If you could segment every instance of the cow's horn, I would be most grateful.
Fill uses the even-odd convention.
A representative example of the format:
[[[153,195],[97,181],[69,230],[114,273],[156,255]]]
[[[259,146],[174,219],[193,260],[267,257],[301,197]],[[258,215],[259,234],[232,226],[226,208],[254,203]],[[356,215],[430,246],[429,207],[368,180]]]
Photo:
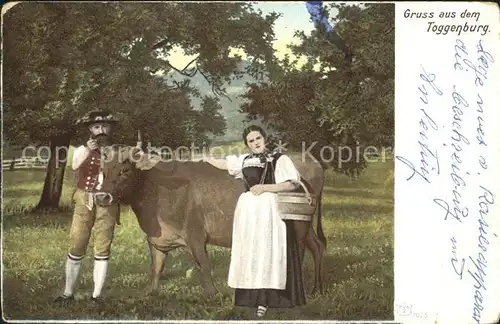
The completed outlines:
[[[135,145],[139,148],[142,148],[142,134],[140,128],[137,133],[138,137],[137,145]]]

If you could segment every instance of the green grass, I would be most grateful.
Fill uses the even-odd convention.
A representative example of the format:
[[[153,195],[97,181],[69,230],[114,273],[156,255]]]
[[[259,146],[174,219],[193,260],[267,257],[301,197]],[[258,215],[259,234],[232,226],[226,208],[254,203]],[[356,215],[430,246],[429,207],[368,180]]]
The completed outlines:
[[[193,263],[189,253],[182,249],[170,253],[161,283],[160,296],[148,297],[144,296],[150,262],[145,237],[138,226],[134,214],[126,207],[122,208],[122,225],[117,227],[108,277],[104,292],[109,301],[103,306],[94,305],[88,301],[92,290],[92,243],[84,260],[75,304],[65,307],[52,304],[53,298],[62,292],[64,284],[64,269],[71,212],[70,194],[73,188],[73,174],[68,169],[61,203],[67,211],[53,214],[34,214],[27,211],[37,203],[43,185],[44,171],[13,171],[4,173],[3,264],[3,309],[5,318],[10,320],[75,319],[169,320],[192,319],[252,319],[253,310],[248,311],[233,307],[233,290],[227,286],[227,274],[229,263],[229,249],[208,246],[213,266],[214,280],[219,292],[215,298],[205,298],[197,271],[192,271]],[[270,310],[266,318],[278,320],[328,320],[393,320],[393,188],[391,179],[393,160],[374,164],[357,180],[350,180],[344,176],[328,172],[325,186],[323,223],[328,242],[324,266],[326,293],[322,295],[308,295],[307,305],[293,309]],[[311,256],[307,252],[304,267],[304,281],[309,292],[313,282],[313,264]]]

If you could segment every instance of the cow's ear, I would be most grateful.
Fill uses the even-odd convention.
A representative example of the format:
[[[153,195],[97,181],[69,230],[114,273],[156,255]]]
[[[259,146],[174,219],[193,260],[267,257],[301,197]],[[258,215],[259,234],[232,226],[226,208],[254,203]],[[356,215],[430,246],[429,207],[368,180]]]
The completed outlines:
[[[134,157],[138,157],[137,159],[133,159],[136,161],[135,165],[137,169],[144,170],[149,170],[156,166],[160,160],[160,156],[151,154],[148,154],[141,151]]]

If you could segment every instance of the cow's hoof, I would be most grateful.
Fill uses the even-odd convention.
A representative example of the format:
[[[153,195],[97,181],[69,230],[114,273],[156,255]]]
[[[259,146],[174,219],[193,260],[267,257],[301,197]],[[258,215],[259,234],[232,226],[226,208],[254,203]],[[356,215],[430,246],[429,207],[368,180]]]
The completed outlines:
[[[146,290],[145,295],[146,296],[152,297],[160,295],[159,294],[159,289],[156,289],[150,288]]]

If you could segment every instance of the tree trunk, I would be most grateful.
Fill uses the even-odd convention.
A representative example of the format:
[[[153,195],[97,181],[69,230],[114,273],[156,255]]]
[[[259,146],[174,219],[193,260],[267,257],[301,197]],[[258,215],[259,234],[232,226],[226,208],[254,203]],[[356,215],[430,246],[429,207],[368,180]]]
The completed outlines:
[[[50,157],[46,172],[46,176],[43,191],[39,202],[35,210],[58,209],[62,190],[65,171],[67,163],[67,155],[71,138],[71,136],[61,135],[56,137],[52,137],[50,143]]]

